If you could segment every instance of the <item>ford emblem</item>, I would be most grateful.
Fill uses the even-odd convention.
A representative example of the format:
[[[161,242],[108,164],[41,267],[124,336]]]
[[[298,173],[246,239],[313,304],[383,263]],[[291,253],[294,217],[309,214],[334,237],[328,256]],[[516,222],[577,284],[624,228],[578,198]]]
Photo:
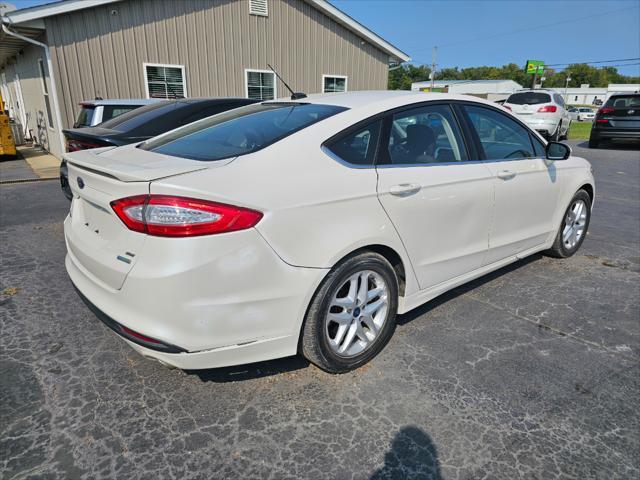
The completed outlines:
[[[77,184],[80,189],[82,189],[84,188],[85,184],[82,178],[81,177],[77,177]]]

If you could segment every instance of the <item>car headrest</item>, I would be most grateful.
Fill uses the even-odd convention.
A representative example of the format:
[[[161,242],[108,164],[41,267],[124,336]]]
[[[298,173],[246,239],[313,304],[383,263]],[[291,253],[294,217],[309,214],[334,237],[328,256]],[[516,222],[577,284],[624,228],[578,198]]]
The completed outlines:
[[[407,135],[406,142],[407,147],[413,149],[418,149],[422,151],[425,151],[435,145],[435,135],[433,131],[429,126],[421,124],[407,125],[406,131]]]

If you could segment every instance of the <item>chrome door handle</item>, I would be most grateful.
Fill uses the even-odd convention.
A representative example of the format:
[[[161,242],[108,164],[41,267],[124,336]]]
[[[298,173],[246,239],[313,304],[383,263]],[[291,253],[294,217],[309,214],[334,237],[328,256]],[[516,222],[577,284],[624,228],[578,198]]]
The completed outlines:
[[[504,180],[508,180],[513,178],[516,176],[516,172],[515,172],[511,170],[500,170],[502,171],[498,172],[497,177]]]
[[[398,196],[402,196],[400,197],[406,196],[413,195],[421,190],[421,186],[418,184],[399,184],[390,187],[389,192],[391,195]]]

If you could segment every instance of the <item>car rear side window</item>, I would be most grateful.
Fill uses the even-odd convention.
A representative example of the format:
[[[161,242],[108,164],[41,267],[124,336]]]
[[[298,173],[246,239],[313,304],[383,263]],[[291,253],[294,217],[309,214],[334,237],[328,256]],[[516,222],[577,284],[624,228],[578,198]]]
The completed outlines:
[[[88,127],[92,125],[92,121],[95,111],[95,107],[91,106],[83,106],[78,114],[76,121],[74,125],[74,128]]]
[[[163,154],[203,161],[213,161],[255,152],[313,124],[345,110],[347,108],[329,105],[296,103],[278,103],[274,102],[250,105],[204,119],[145,142],[139,148]]]
[[[355,127],[337,139],[333,140],[325,145],[328,149],[343,161],[349,164],[357,166],[373,166],[374,164],[376,147],[378,142],[381,124],[381,120],[369,122],[367,125]]]
[[[551,98],[549,94],[540,92],[522,92],[513,94],[507,99],[506,103],[518,105],[531,105],[538,104],[547,103],[551,102]]]
[[[463,105],[478,136],[484,152],[486,160],[495,160],[510,159],[531,158],[535,156],[532,145],[529,131],[524,127],[506,115],[493,109],[468,105]]]

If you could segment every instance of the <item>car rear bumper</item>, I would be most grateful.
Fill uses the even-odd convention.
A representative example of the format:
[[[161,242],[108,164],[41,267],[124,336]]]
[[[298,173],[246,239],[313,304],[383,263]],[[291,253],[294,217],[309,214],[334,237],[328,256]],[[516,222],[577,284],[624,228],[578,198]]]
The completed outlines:
[[[523,119],[526,124],[537,131],[544,134],[549,135],[555,132],[558,125],[558,121],[552,120],[532,118],[528,118],[523,116],[518,117]]]
[[[190,369],[230,366],[296,354],[300,327],[310,299],[328,270],[290,266],[281,260],[255,229],[226,234],[180,239],[149,237],[120,290],[111,289],[85,269],[69,248],[65,263],[72,282],[98,316],[140,353],[179,368]],[[120,327],[170,346],[178,350],[157,349],[156,345],[138,341]],[[70,228],[68,217],[64,229]]]
[[[596,136],[599,138],[610,138],[633,139],[640,139],[640,129],[631,129],[597,128],[593,128],[591,134],[592,136]]]

